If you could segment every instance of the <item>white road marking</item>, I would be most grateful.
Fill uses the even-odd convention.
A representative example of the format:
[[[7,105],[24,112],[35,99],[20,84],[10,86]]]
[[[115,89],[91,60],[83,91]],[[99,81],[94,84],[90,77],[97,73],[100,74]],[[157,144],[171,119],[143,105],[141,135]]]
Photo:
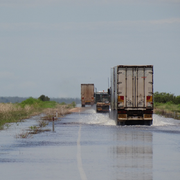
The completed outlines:
[[[81,152],[81,147],[80,143],[81,135],[81,125],[80,125],[78,133],[77,146],[77,163],[79,171],[81,178],[81,180],[87,180],[87,178],[82,165]]]

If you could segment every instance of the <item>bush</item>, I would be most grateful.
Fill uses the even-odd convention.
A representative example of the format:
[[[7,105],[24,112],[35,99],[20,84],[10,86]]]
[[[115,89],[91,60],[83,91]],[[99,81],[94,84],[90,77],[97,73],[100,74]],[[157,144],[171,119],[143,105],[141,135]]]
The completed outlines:
[[[76,107],[76,103],[74,102],[73,102],[67,106],[70,108],[75,108]]]
[[[159,93],[160,92],[155,92],[154,95],[154,103],[165,103],[176,104],[180,104],[180,96],[176,96],[173,94],[163,92]]]
[[[36,103],[36,105],[40,103],[40,100],[39,100],[31,97],[21,102],[20,105],[21,107],[25,107],[27,105],[35,105]]]
[[[48,96],[42,95],[38,98],[38,99],[42,101],[50,101],[50,98]]]
[[[175,104],[180,104],[180,96],[177,96],[175,100]]]
[[[63,102],[59,104],[63,105],[67,105],[66,104],[65,102]]]

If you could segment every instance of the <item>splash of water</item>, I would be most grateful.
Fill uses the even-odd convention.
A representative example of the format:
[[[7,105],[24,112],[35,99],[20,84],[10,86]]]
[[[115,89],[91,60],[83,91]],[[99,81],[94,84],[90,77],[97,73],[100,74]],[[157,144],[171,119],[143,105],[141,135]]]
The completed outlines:
[[[80,121],[81,123],[90,124],[108,125],[114,126],[115,124],[116,126],[115,120],[113,120],[109,118],[109,114],[107,113],[96,113],[96,110],[92,109],[88,109],[90,110],[86,110],[86,111],[80,119]]]
[[[175,125],[174,119],[170,118],[165,118],[165,117],[154,114],[153,115],[153,126],[164,126]]]
[[[109,113],[97,113],[95,109],[91,108],[87,110],[82,114],[84,115],[80,117],[79,122],[81,123],[88,124],[92,124],[107,125],[114,126],[116,125],[115,120],[110,119],[109,117]],[[178,121],[172,118],[165,118],[165,117],[154,114],[153,115],[153,122],[152,126],[156,127],[159,126],[170,126],[179,125],[180,123],[180,121]]]

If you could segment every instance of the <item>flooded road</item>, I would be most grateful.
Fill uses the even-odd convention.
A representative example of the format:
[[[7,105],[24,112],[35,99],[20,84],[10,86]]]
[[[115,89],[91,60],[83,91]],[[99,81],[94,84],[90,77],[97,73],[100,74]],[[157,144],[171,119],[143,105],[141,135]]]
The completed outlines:
[[[17,135],[31,126],[37,124],[37,120],[41,117],[34,117],[22,123],[17,124],[13,124],[6,130],[0,131],[0,180],[33,180],[60,180],[95,180],[99,179],[108,180],[161,180],[159,179],[167,180],[171,179],[176,180],[180,180],[180,121],[175,120],[154,115],[154,122],[152,126],[116,126],[114,121],[108,118],[108,114],[97,114],[94,109],[88,109],[85,111],[68,115],[60,120],[55,121],[55,132],[51,131],[33,135],[31,138],[24,139],[16,138]],[[50,123],[46,128],[52,129],[52,124]]]

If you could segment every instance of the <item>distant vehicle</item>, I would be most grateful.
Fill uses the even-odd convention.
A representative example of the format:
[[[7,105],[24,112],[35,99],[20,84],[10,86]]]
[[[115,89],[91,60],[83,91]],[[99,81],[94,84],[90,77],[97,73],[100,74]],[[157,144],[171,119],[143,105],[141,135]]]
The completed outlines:
[[[94,84],[81,84],[81,106],[84,107],[86,106],[84,105],[92,105],[90,106],[94,105]]]
[[[143,65],[139,66],[129,65],[119,65],[111,68],[111,87],[110,92],[111,96],[110,117],[115,120],[117,125],[151,125],[153,120],[153,65]]]
[[[109,100],[110,98],[109,94],[106,92],[96,92],[95,95],[96,109],[97,112],[109,112],[109,108],[110,104]]]

